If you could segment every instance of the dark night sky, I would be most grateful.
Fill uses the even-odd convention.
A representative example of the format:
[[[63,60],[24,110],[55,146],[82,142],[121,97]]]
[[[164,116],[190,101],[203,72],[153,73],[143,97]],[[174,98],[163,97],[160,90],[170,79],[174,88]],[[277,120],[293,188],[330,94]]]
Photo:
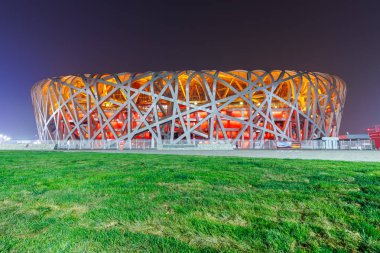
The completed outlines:
[[[37,81],[44,78],[74,73],[85,73],[142,72],[150,70],[215,69],[225,70],[242,69],[282,69],[315,71],[335,74],[347,81],[348,93],[341,129],[342,134],[347,131],[354,133],[364,132],[366,128],[380,122],[380,84],[377,75],[380,69],[380,1],[363,0],[273,1],[154,1],[83,1],[64,1],[2,0],[0,6],[0,132],[15,138],[36,138],[36,130],[30,96],[30,88]]]

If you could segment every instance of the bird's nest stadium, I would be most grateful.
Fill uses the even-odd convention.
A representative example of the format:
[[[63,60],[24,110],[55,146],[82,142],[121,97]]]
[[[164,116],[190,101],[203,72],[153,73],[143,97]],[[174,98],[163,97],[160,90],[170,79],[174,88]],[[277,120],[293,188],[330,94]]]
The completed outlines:
[[[222,140],[233,145],[238,141],[273,140],[314,140],[322,137],[337,136],[342,116],[346,93],[346,84],[336,76],[322,73],[297,71],[268,71],[259,70],[247,71],[243,70],[225,71],[210,70],[196,71],[189,70],[136,73],[70,75],[44,79],[34,85],[31,91],[39,137],[42,141],[99,140],[109,140],[126,141],[147,139],[159,143],[177,144],[194,140]]]

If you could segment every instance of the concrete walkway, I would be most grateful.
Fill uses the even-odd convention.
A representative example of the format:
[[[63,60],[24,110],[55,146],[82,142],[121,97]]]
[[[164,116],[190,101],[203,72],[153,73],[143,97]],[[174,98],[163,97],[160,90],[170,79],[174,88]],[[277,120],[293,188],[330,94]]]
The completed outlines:
[[[302,159],[334,160],[349,161],[359,161],[376,162],[380,162],[380,151],[370,151],[348,150],[233,150],[229,151],[209,150],[165,150],[161,151],[157,150],[131,150],[129,151],[122,151],[122,153],[128,153],[155,154],[162,154],[185,155],[217,156],[228,156],[245,157],[268,158],[279,158]]]

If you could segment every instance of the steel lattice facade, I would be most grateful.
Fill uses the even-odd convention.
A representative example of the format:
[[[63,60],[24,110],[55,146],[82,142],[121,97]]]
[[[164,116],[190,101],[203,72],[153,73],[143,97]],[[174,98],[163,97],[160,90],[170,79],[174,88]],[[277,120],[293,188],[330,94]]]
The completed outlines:
[[[326,136],[337,136],[343,111],[346,93],[346,84],[336,76],[321,73],[277,70],[268,72],[260,70],[249,71],[239,70],[225,72],[212,70],[208,71],[185,71],[107,74],[100,75],[96,74],[72,75],[45,79],[35,84],[32,89],[32,97],[39,136],[41,140],[113,140],[152,139],[158,143],[166,142],[174,144],[194,139],[225,140],[233,144],[239,140],[311,140]]]

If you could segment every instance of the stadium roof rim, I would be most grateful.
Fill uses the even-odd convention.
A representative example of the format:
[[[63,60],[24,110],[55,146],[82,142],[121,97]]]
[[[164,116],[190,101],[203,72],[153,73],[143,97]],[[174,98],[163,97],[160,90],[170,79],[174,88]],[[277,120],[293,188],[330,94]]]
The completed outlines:
[[[320,75],[326,77],[332,77],[340,80],[346,88],[346,82],[337,75],[315,71],[309,71],[305,70],[301,71],[296,70],[276,69],[270,71],[261,69],[247,70],[242,69],[228,70],[219,70],[215,69],[203,70],[196,70],[190,69],[188,70],[166,70],[156,71],[134,72],[129,72],[107,73],[97,73],[93,74],[87,73],[77,73],[57,76],[49,77],[40,80],[36,82],[33,86],[44,81],[50,80],[54,80],[71,77],[90,78],[104,79],[105,78],[116,75],[123,75],[128,74],[136,76],[151,75],[158,75],[164,73],[174,73],[178,74],[183,73],[190,73],[199,72],[209,74],[206,72],[220,72],[230,74],[234,74],[234,72],[242,72],[249,73],[247,72],[254,73],[261,72],[261,76],[269,74],[273,72],[284,72],[288,74],[309,74],[307,75],[313,74]]]

